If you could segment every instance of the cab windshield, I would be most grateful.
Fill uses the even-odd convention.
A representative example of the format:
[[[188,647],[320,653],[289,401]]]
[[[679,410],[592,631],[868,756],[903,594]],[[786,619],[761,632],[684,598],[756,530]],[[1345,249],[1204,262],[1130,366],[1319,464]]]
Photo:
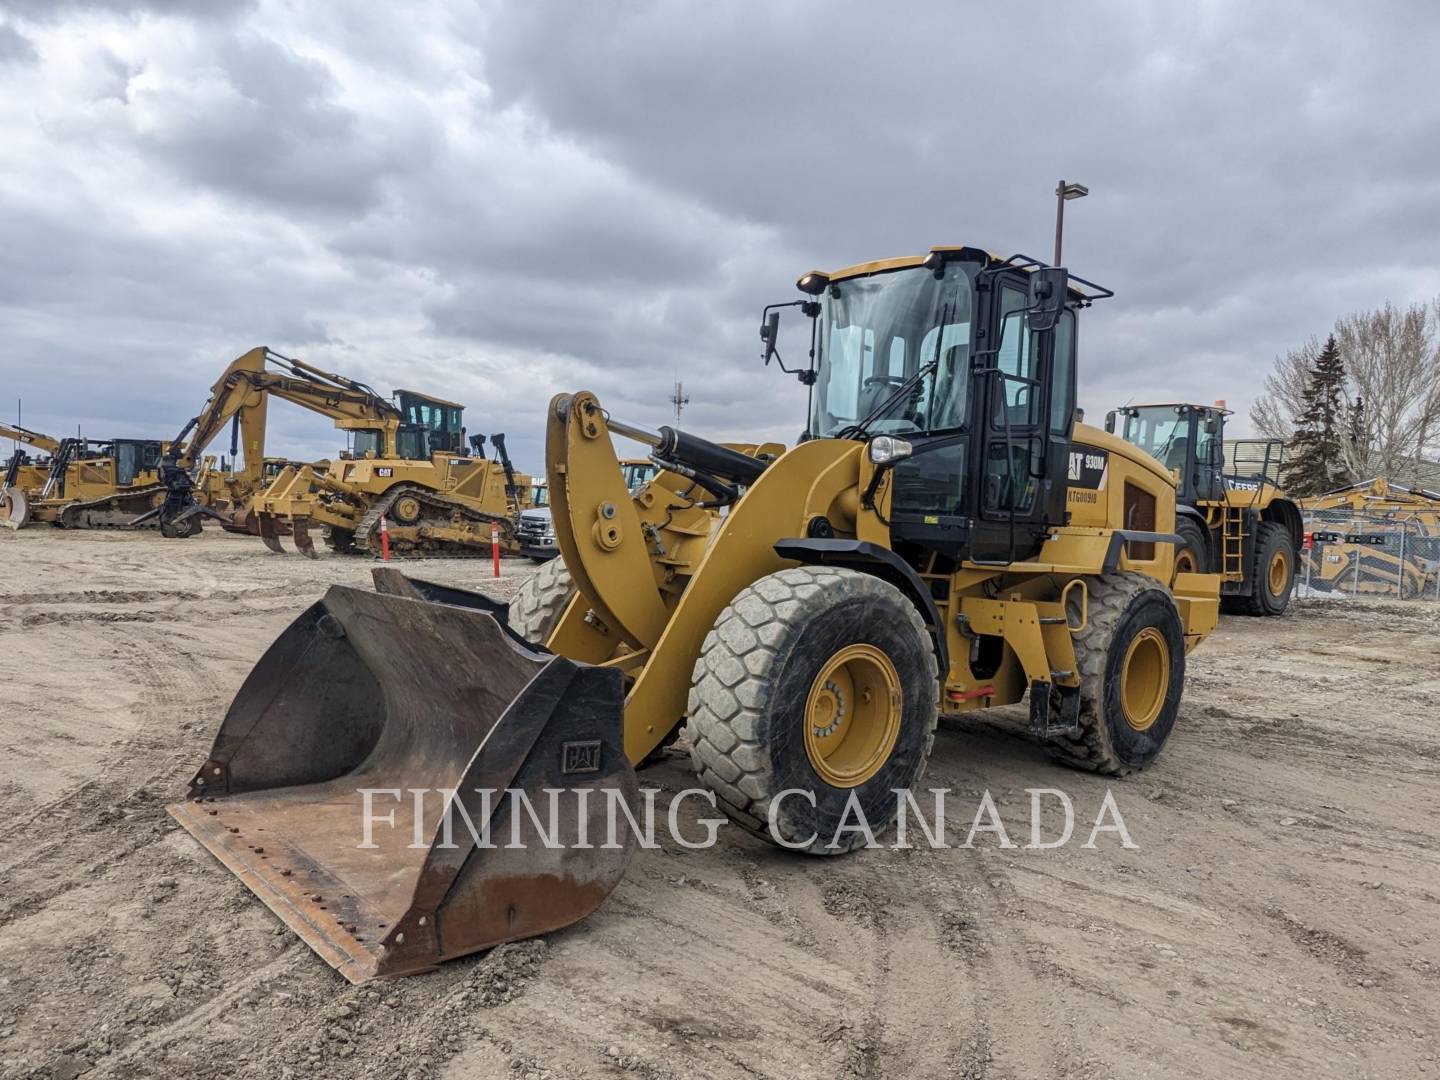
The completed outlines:
[[[1184,469],[1189,448],[1189,415],[1172,405],[1133,407],[1124,411],[1125,420],[1122,438],[1148,453],[1168,469]]]
[[[870,434],[952,431],[963,426],[967,415],[972,311],[972,264],[950,261],[940,279],[922,266],[834,282],[823,297],[811,431],[818,437],[835,437],[877,411],[910,377],[925,368],[925,375],[865,425]]]

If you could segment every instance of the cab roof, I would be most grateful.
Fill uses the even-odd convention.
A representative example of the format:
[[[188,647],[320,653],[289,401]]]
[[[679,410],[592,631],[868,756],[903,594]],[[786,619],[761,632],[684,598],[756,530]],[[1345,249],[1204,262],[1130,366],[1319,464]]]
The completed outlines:
[[[414,396],[435,404],[461,409],[466,408],[463,405],[443,399],[429,393],[408,389],[398,388],[394,391],[396,395],[403,394]]]
[[[1005,258],[987,250],[963,245],[937,245],[923,255],[903,256],[857,263],[834,271],[810,271],[833,282],[924,265],[931,254],[939,254],[953,258],[980,261],[987,267],[995,267],[1011,264],[1015,270],[1028,273],[1049,265],[1024,255],[1016,255]],[[1071,274],[1068,292],[1074,299],[1086,303],[1111,296],[1114,292]]]

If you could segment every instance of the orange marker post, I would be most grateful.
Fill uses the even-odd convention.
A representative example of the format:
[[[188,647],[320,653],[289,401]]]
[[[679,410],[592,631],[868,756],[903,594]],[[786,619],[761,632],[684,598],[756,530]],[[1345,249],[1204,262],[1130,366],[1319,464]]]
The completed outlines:
[[[385,516],[381,515],[379,522],[382,553],[382,559],[387,563],[390,559],[390,544],[388,532],[388,524]]]
[[[501,576],[500,567],[500,559],[499,532],[497,524],[492,523],[491,532],[492,557],[493,567],[493,576],[498,579]]]

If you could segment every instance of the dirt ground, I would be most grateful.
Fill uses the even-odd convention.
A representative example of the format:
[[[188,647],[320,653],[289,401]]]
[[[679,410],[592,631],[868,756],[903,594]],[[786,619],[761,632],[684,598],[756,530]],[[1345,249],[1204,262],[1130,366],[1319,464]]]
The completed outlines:
[[[205,755],[228,701],[265,647],[327,583],[367,581],[364,559],[273,557],[255,541],[215,534],[180,544],[138,534],[31,531],[0,536],[0,1077],[503,1077],[1265,1077],[1440,1077],[1440,605],[1301,603],[1283,620],[1228,619],[1191,659],[1181,722],[1160,761],[1146,773],[1114,783],[1052,767],[1013,709],[942,730],[925,784],[953,789],[946,822],[960,844],[987,788],[1014,843],[1030,841],[1030,787],[1062,786],[1076,802],[1078,834],[1087,835],[1108,785],[1137,848],[1126,850],[1113,833],[1053,850],[1003,849],[986,833],[969,849],[870,850],[832,861],[792,856],[725,829],[715,849],[691,852],[671,843],[637,855],[624,882],[593,917],[563,932],[449,964],[436,974],[352,988],[163,813]],[[499,583],[481,561],[432,561],[416,575],[510,593],[529,564],[510,561]],[[671,793],[688,782],[679,755],[641,776]],[[1060,825],[1047,801],[1045,836]]]

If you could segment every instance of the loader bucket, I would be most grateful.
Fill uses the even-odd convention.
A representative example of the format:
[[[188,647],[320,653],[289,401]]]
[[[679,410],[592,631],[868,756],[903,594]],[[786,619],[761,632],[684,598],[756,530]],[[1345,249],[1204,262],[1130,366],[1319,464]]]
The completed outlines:
[[[18,530],[27,524],[30,514],[30,509],[27,497],[22,489],[17,486],[8,486],[0,490],[0,524],[13,530]]]
[[[445,960],[569,925],[594,911],[622,878],[636,843],[618,803],[634,810],[638,783],[622,747],[622,674],[527,647],[511,637],[488,609],[454,589],[454,603],[421,599],[437,588],[390,571],[375,592],[337,585],[286,629],[260,660],[235,698],[185,801],[170,807],[170,813],[327,961],[352,982],[425,971]],[[441,792],[454,792],[448,828]]]

